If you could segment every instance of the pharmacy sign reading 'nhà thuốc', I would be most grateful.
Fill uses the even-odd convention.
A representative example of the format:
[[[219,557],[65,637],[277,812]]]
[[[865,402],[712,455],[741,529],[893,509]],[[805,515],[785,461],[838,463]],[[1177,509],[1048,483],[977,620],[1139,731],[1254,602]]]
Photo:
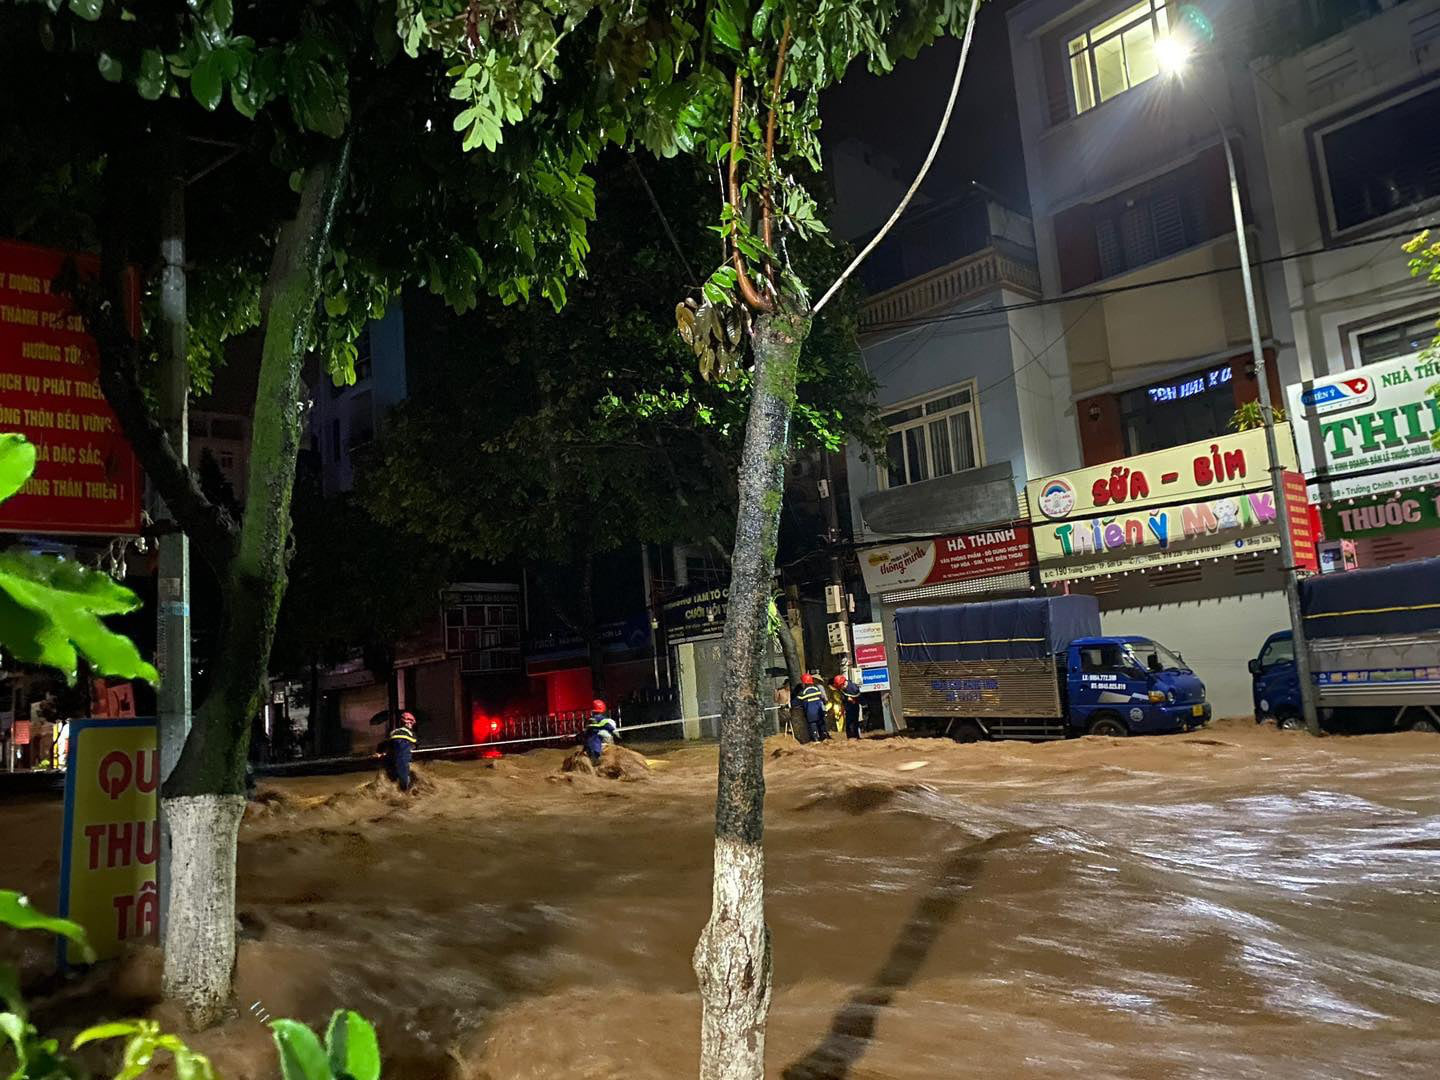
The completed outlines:
[[[1440,381],[1440,360],[1418,353],[1289,387],[1288,396],[1302,471],[1308,477],[1310,502],[1319,503],[1393,492],[1399,489],[1440,481],[1440,453],[1431,441],[1440,429],[1440,403],[1430,392]]]
[[[1203,441],[1030,482],[1027,491],[1041,580],[1046,583],[1279,547],[1278,512],[1270,490],[1269,463],[1263,431],[1256,430]],[[1283,464],[1293,467],[1288,428],[1279,424],[1276,436]]]

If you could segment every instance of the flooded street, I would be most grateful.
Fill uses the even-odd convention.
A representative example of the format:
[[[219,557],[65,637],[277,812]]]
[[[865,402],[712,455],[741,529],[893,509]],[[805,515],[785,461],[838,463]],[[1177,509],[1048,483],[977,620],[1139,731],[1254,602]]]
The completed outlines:
[[[1329,740],[1225,723],[1192,736],[1037,745],[898,740],[807,747],[776,738],[767,745],[769,914],[776,970],[768,1056],[773,1077],[907,1080],[940,1077],[1386,1077],[1431,1075],[1440,1054],[1440,738],[1416,734]],[[708,911],[715,748],[695,746],[657,754],[654,775],[635,784],[558,776],[554,750],[499,761],[429,765],[420,793],[407,801],[360,776],[311,778],[269,784],[242,829],[240,1001],[316,1023],[344,1004],[377,1020],[391,1078],[672,1078],[695,1074],[699,1008],[688,958]],[[266,1028],[246,1014],[198,1040],[229,1079],[275,1076]],[[112,992],[139,1009],[155,984],[153,955],[122,971]],[[48,901],[54,889],[37,845],[17,885]],[[60,809],[47,803],[22,811],[41,832]]]

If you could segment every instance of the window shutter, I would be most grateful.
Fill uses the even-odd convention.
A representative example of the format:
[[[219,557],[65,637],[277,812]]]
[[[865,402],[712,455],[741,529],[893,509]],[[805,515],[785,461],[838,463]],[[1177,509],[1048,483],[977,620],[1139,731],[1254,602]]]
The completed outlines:
[[[1041,42],[1042,55],[1050,125],[1054,126],[1071,117],[1072,111],[1064,40],[1060,34],[1049,34]]]
[[[1125,210],[1120,217],[1121,244],[1124,254],[1124,261],[1127,268],[1139,267],[1156,259],[1154,234],[1149,205],[1143,202]]]
[[[1100,274],[1102,278],[1109,277],[1119,273],[1126,267],[1114,221],[1107,218],[1096,222],[1096,236],[1100,265]]]
[[[1187,245],[1185,223],[1180,197],[1174,193],[1159,195],[1152,201],[1151,206],[1154,228],[1156,252],[1161,257],[1183,251]]]

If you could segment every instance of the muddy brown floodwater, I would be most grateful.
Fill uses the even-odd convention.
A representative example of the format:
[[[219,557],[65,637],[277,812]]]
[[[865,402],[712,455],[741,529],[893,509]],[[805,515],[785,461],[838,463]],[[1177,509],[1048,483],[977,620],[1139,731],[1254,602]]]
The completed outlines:
[[[1195,736],[1035,745],[892,740],[804,747],[782,738],[767,743],[767,855],[775,982],[768,1055],[772,1077],[913,1080],[947,1077],[1415,1077],[1436,1075],[1440,1045],[1440,738],[1416,734],[1323,740],[1225,722]],[[300,779],[267,785],[241,830],[239,1000],[317,1024],[343,1005],[377,1020],[390,1078],[676,1078],[695,1074],[699,1008],[688,958],[708,912],[714,747],[658,751],[652,776],[633,784],[557,774],[561,753],[425,767],[420,793],[405,799],[357,776]],[[275,1076],[267,1030],[245,1013],[197,1040],[230,1080]],[[108,1009],[147,1009],[156,982],[153,953],[103,976]],[[22,844],[19,886],[53,899],[53,846]],[[60,808],[51,802],[0,809],[27,837],[54,838]],[[70,995],[49,1010],[76,1023],[95,1005]]]

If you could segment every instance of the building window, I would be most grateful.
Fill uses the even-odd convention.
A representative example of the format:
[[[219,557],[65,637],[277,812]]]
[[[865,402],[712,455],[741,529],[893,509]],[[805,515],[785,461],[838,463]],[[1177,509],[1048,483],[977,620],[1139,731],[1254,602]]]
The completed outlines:
[[[1199,178],[1195,170],[1187,169],[1154,189],[1117,200],[1097,208],[1096,241],[1102,277],[1110,277],[1183,251],[1209,237],[1203,198],[1196,182]]]
[[[1155,44],[1168,34],[1168,19],[1165,0],[1142,0],[1068,41],[1067,52],[1076,114],[1082,113],[1107,100],[1156,76],[1160,70]]]
[[[1334,230],[1343,231],[1408,210],[1440,197],[1440,126],[1433,121],[1440,112],[1440,85],[1387,107],[1353,119],[1320,136],[1320,147]]]
[[[1236,410],[1232,368],[1225,364],[1207,370],[1123,393],[1118,397],[1126,455],[1142,454],[1227,434],[1229,420]]]
[[[234,469],[235,465],[235,458],[233,452],[227,451],[221,451],[219,454],[219,463],[222,470],[228,472]]]
[[[976,428],[974,384],[886,414],[882,419],[890,431],[886,447],[887,462],[881,473],[885,488],[893,488],[974,468],[983,463]]]
[[[1437,322],[1440,318],[1440,313],[1432,312],[1397,324],[1358,335],[1356,340],[1361,366],[1395,358],[1409,356],[1429,348],[1437,337]]]

